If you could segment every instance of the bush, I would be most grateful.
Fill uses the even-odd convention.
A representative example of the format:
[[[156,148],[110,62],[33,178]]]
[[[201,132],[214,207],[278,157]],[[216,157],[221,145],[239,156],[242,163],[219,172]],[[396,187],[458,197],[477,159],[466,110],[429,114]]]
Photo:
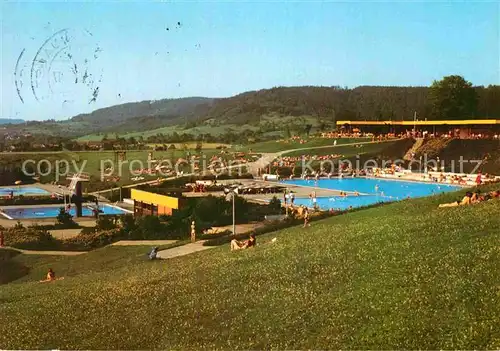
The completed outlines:
[[[269,209],[272,211],[281,211],[281,202],[275,195],[270,201],[268,205]]]
[[[165,237],[167,232],[166,225],[160,221],[159,217],[155,216],[144,216],[136,219],[136,229],[129,233],[129,237],[132,239],[161,239]]]
[[[59,242],[54,238],[51,235],[47,230],[43,230],[32,228],[11,228],[4,232],[5,236],[5,246],[11,246],[17,248],[31,250],[37,250],[44,249],[49,250],[54,249],[58,249],[60,246]]]
[[[79,227],[78,224],[73,221],[73,217],[67,212],[66,212],[64,208],[60,208],[60,211],[56,218],[56,226],[58,229],[62,229]]]
[[[115,229],[110,229],[112,230],[98,231],[91,233],[81,234],[75,237],[64,240],[61,244],[65,250],[87,250],[94,249],[108,245],[113,243],[122,239],[122,234],[119,230]]]
[[[121,227],[121,231],[127,235],[137,229],[137,227],[135,219],[133,215],[131,214],[127,214],[120,217]]]
[[[117,228],[116,227],[114,219],[110,216],[99,216],[97,220],[96,227],[95,227],[98,231],[102,231],[109,230]]]

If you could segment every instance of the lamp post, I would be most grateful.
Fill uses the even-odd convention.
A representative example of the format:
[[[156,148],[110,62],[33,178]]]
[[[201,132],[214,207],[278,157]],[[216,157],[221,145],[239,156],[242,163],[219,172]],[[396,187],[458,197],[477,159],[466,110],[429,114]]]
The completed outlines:
[[[287,199],[287,194],[289,195],[289,192],[287,188],[286,187],[284,193],[285,203],[286,217],[288,217],[288,205],[289,207],[288,203],[290,200],[290,196],[288,196],[288,198]]]
[[[233,226],[233,235],[236,235],[235,218],[235,197],[237,193],[237,189],[234,189],[232,193],[232,208]]]
[[[414,111],[414,128],[413,130],[416,137],[416,127],[417,113],[418,112]]]
[[[193,220],[191,224],[191,241],[193,244],[196,240],[195,222],[194,220]]]
[[[61,188],[61,189],[63,193],[64,205],[64,206],[65,211],[67,207],[66,202],[66,193],[64,188]]]

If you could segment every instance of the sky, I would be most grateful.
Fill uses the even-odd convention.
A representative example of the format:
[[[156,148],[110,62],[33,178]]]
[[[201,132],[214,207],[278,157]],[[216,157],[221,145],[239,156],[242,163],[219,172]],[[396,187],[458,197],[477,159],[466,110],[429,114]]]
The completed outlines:
[[[104,107],[129,102],[194,96],[229,97],[246,91],[283,86],[298,86],[302,85],[355,87],[362,85],[427,86],[446,75],[457,74],[477,85],[500,84],[500,2],[358,2],[283,1],[139,2],[4,2],[1,6],[1,118],[20,118],[28,120],[63,119]]]

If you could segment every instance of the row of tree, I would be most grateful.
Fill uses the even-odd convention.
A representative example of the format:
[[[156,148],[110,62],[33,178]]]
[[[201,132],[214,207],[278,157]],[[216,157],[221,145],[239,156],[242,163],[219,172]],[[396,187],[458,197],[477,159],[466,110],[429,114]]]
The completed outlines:
[[[248,123],[255,122],[257,117],[264,115],[319,116],[327,120],[388,120],[392,119],[405,120],[412,119],[415,111],[421,118],[436,119],[455,119],[500,118],[500,86],[476,87],[462,77],[454,75],[445,77],[441,80],[433,82],[430,87],[391,87],[363,86],[352,89],[337,87],[281,87],[245,93],[230,98],[218,100],[202,119],[212,118],[222,123]]]

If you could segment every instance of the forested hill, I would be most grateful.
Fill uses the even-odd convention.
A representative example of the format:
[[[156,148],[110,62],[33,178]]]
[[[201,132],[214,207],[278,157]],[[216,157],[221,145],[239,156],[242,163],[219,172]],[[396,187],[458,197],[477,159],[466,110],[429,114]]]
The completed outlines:
[[[99,132],[108,132],[119,133],[150,130],[176,124],[183,125],[206,123],[218,125],[258,124],[262,117],[277,118],[285,116],[310,116],[317,117],[325,121],[342,120],[411,120],[416,111],[419,119],[480,119],[487,118],[500,119],[500,86],[475,87],[458,76],[451,76],[441,81],[433,83],[433,87],[397,87],[363,86],[354,88],[302,86],[298,87],[279,87],[247,92],[228,98],[194,98],[169,99],[122,104],[97,110],[89,114],[79,115],[68,121],[29,122],[23,125],[6,127],[7,129],[34,133],[53,135],[77,136]],[[456,89],[457,84],[462,84],[464,88]],[[436,114],[436,105],[440,110]]]
[[[20,124],[25,122],[24,120],[20,119],[14,119],[4,118],[0,118],[0,125],[16,124]]]
[[[171,118],[173,119],[185,116],[190,116],[200,111],[204,113],[211,104],[214,99],[201,97],[188,97],[190,98],[167,99],[127,103],[104,108],[96,110],[89,114],[83,114],[73,117],[71,120],[75,122],[100,122],[104,121],[118,123],[124,122],[129,119],[148,117],[161,117],[167,119]]]
[[[262,115],[287,115],[296,116],[305,115],[318,116],[326,119],[347,120],[393,120],[412,119],[415,111],[419,118],[433,119],[431,103],[429,96],[430,88],[426,87],[393,87],[363,86],[352,89],[346,89],[338,87],[281,87],[256,91],[248,92],[229,98],[217,100],[202,119],[214,119],[238,124],[252,121]],[[491,86],[487,88],[479,87],[475,88],[477,93],[478,99],[477,109],[473,116],[456,116],[456,119],[475,118],[500,118],[500,86]]]

